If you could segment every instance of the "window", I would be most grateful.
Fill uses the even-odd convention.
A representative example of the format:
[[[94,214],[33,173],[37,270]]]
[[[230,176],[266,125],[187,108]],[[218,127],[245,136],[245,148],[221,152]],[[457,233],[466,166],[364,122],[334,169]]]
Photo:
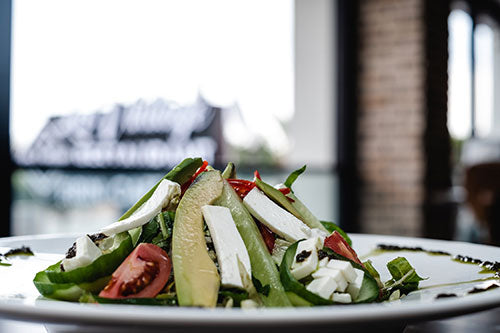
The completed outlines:
[[[14,174],[13,234],[93,230],[114,220],[151,186],[164,172],[186,156],[202,156],[218,166],[232,160],[241,167],[241,175],[249,177],[255,166],[265,166],[271,183],[282,180],[293,168],[308,164],[308,175],[297,183],[298,193],[304,193],[304,200],[322,219],[335,219],[334,137],[333,40],[334,4],[326,0],[230,1],[98,0],[13,0],[11,111],[11,148],[14,159],[20,167]],[[47,223],[34,225],[31,220],[34,214]],[[315,194],[319,191],[324,194],[319,201]]]

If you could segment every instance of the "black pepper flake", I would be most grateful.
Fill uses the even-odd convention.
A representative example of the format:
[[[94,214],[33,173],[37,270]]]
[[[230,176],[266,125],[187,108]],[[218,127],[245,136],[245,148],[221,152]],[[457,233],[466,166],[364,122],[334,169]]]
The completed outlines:
[[[296,255],[296,262],[302,262],[306,259],[311,255],[312,251],[308,251],[304,250],[303,251]]]

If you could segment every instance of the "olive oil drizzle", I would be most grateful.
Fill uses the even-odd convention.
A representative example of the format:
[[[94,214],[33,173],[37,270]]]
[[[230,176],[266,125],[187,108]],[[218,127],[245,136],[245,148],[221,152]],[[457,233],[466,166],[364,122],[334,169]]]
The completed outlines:
[[[494,274],[491,276],[479,279],[443,284],[421,287],[418,289],[428,289],[440,287],[459,285],[470,283],[477,283],[500,279],[500,262],[483,260],[464,255],[453,255],[449,252],[433,250],[428,250],[421,247],[412,247],[395,245],[385,244],[378,244],[374,250],[362,257],[367,258],[383,254],[383,253],[404,251],[421,252],[431,255],[438,256],[449,256],[454,261],[459,263],[476,265],[482,268],[479,274]],[[491,287],[485,288],[475,288],[468,293],[474,293],[488,290],[498,287],[498,285],[493,283]]]

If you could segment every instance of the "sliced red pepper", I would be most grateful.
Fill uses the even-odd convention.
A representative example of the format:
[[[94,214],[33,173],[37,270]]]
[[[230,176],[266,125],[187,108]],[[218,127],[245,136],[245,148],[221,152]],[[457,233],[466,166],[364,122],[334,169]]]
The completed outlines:
[[[262,179],[259,172],[256,170],[254,172],[254,178],[257,179],[262,180]]]
[[[256,185],[255,183],[247,180],[239,179],[227,179],[228,182],[233,188],[240,197],[242,200]]]
[[[271,254],[274,248],[276,236],[275,235],[268,227],[263,224],[259,222],[257,222],[258,227],[266,245]]]
[[[324,242],[324,246],[329,248],[338,254],[359,264],[364,267],[362,263],[359,259],[356,253],[349,245],[341,235],[335,230],[331,235],[326,238]]]
[[[208,161],[203,161],[203,163],[193,176],[185,183],[181,185],[181,193],[184,194],[184,193],[187,189],[194,181],[198,176],[200,174],[205,171],[208,165]]]

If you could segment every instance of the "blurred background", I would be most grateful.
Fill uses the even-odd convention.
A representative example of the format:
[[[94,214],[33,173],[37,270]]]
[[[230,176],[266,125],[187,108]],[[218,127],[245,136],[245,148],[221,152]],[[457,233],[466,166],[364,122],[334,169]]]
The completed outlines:
[[[230,160],[237,165],[239,177],[251,179],[256,168],[268,183],[282,182],[291,171],[307,164],[307,172],[294,184],[296,193],[320,219],[334,221],[350,232],[403,235],[499,244],[500,210],[500,2],[495,0],[462,1],[320,0],[188,0],[180,1],[148,0],[11,0],[0,3],[0,140],[2,201],[0,236],[48,233],[92,232],[117,219],[164,174],[185,157],[201,156],[220,169]]]

